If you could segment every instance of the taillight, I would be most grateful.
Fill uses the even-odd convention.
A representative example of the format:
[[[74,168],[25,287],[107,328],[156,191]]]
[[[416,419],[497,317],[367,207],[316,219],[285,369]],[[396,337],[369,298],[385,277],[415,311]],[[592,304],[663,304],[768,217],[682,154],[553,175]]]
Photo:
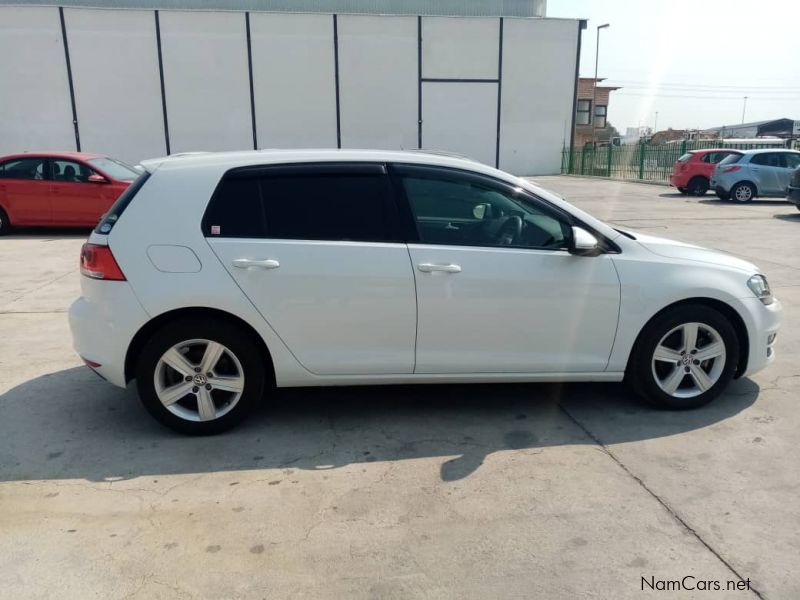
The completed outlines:
[[[115,259],[109,247],[90,243],[86,243],[82,246],[80,261],[80,269],[82,274],[88,277],[95,279],[118,281],[125,281],[126,279]]]
[[[723,173],[728,173],[737,171],[741,169],[741,166],[737,165],[733,165],[723,169]]]

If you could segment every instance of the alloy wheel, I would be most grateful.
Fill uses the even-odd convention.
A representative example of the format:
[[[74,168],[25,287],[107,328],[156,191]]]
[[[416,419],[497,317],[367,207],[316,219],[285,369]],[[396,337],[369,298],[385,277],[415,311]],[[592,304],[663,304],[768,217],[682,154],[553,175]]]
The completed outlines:
[[[232,351],[222,344],[208,339],[191,339],[175,344],[162,355],[157,364],[154,374],[154,382],[156,395],[165,408],[178,417],[190,421],[212,421],[225,415],[236,406],[244,390],[245,378],[241,363]]]
[[[752,190],[749,186],[745,185],[739,185],[734,191],[734,197],[737,201],[744,202],[751,200],[753,196]]]
[[[700,395],[712,388],[720,378],[724,370],[726,361],[726,348],[722,337],[716,329],[704,323],[690,322],[675,327],[662,337],[656,347],[652,357],[652,373],[659,388],[668,395],[678,398],[692,398]]]

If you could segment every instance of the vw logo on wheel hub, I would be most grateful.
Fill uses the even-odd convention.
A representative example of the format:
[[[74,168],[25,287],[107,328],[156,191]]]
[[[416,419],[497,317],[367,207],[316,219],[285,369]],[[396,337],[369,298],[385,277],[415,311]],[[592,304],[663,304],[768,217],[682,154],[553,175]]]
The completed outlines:
[[[199,373],[194,375],[193,380],[194,384],[198,386],[202,386],[206,385],[207,381],[207,376],[201,373]]]

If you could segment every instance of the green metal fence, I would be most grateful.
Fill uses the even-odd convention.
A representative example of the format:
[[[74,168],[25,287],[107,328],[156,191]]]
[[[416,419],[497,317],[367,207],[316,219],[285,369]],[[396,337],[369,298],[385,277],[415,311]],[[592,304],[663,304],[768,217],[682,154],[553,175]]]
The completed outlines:
[[[709,140],[708,141],[684,142],[677,144],[651,145],[643,144],[599,147],[595,149],[588,145],[581,148],[570,149],[566,147],[562,152],[561,174],[565,174],[598,176],[630,180],[642,180],[668,183],[674,164],[680,156],[691,150],[722,147],[721,141]],[[724,148],[743,149],[753,149],[775,147],[774,144],[724,144]]]

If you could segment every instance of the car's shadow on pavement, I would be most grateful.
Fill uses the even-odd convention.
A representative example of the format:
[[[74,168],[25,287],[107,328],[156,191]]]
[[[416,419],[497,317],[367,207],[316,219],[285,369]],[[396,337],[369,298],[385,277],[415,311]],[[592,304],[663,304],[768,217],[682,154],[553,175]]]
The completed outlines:
[[[87,227],[71,227],[67,228],[41,227],[37,228],[31,227],[15,227],[12,231],[0,239],[14,240],[15,239],[48,239],[52,238],[65,239],[75,238],[76,239],[87,239],[93,228]]]
[[[794,222],[800,222],[800,212],[796,212],[788,214],[777,214],[773,215],[774,218],[787,221]]]
[[[787,206],[790,204],[782,199],[762,199],[758,198],[750,202],[738,202],[731,200],[724,200],[714,197],[699,198],[698,203],[714,206],[731,208],[736,206],[745,207],[750,207],[754,208],[763,207]]]
[[[535,384],[445,385],[283,389],[237,429],[214,437],[185,437],[159,426],[140,406],[134,389],[120,390],[101,380],[84,367],[76,367],[23,382],[0,396],[3,433],[0,443],[0,481],[66,479],[109,481],[147,476],[283,468],[322,470],[363,463],[432,457],[442,457],[441,476],[444,481],[458,480],[473,473],[490,453],[507,450],[532,451],[551,446],[593,444],[596,438],[607,444],[663,437],[699,429],[732,417],[752,404],[760,393],[757,384],[747,379],[734,382],[728,392],[708,406],[692,411],[669,412],[643,406],[623,384]]]

